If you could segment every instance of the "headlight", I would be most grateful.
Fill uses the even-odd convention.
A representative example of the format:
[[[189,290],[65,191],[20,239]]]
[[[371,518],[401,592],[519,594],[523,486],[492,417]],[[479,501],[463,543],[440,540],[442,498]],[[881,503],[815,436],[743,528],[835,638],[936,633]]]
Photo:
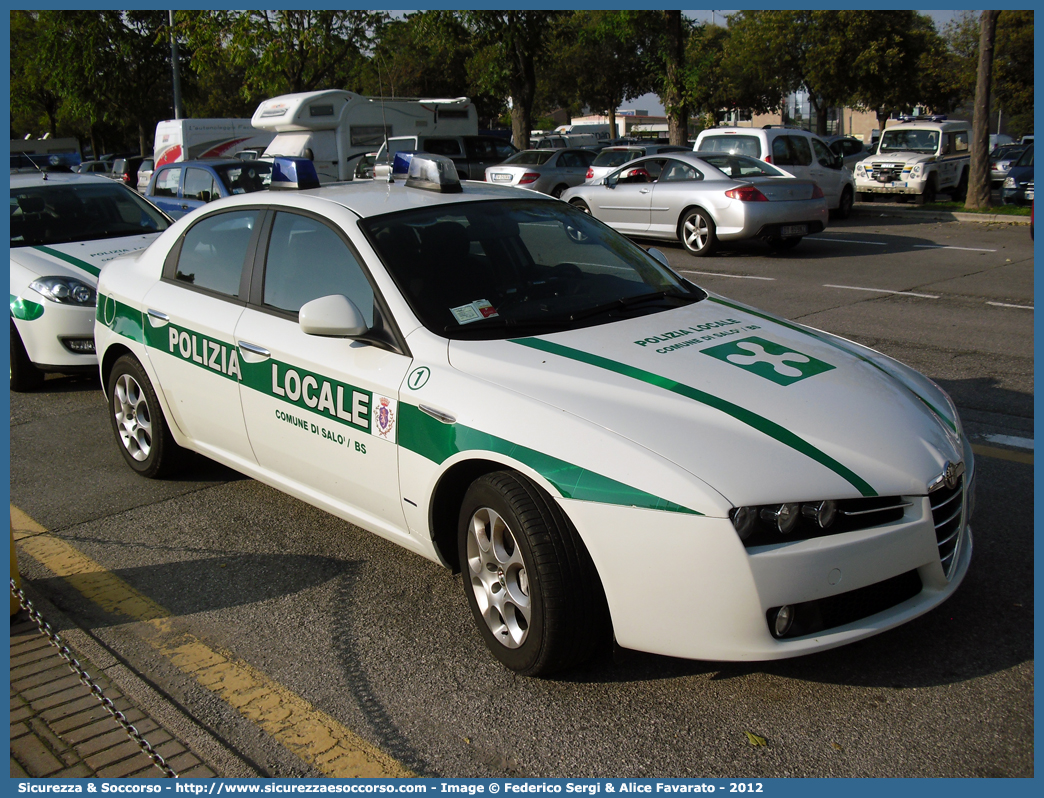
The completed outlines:
[[[40,278],[29,284],[31,288],[49,300],[61,304],[88,307],[96,306],[96,292],[94,288],[74,278],[53,276]]]
[[[918,164],[913,167],[911,172],[911,176],[915,178],[920,177],[922,170],[922,164]]]
[[[855,175],[859,177],[866,177],[866,172],[865,167],[861,163],[856,165],[855,171]]]
[[[1013,177],[1009,177],[1004,181],[1003,188],[1008,189],[1012,189],[1016,188],[1016,184]]]

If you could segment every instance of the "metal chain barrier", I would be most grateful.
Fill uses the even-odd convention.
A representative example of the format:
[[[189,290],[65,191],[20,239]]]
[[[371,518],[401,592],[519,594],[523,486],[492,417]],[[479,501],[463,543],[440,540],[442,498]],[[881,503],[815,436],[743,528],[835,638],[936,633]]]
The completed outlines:
[[[37,625],[40,631],[58,651],[78,677],[81,683],[85,685],[142,751],[165,776],[178,779],[177,775],[164,759],[129,721],[125,716],[103,692],[72,654],[60,637],[50,626],[12,578],[10,582],[12,594],[16,596],[22,608],[28,611],[30,617]]]

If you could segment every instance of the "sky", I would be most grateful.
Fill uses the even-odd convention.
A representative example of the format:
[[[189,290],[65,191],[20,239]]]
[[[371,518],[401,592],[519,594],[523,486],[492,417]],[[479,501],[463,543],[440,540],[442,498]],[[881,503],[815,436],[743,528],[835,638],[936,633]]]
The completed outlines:
[[[645,94],[638,98],[627,101],[620,107],[626,109],[637,109],[646,111],[653,116],[660,116],[664,115],[663,105],[655,94]],[[724,15],[736,13],[736,10],[717,10],[713,11],[699,10],[684,11],[684,15],[700,22],[724,24]],[[936,27],[940,30],[957,15],[959,11],[947,10],[929,10],[920,12],[926,14],[934,20]]]

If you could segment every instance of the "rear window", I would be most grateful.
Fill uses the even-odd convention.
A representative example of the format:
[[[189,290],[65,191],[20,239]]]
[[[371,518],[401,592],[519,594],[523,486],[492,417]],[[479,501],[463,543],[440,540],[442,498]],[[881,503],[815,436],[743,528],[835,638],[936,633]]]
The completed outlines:
[[[539,165],[545,163],[554,153],[553,151],[539,150],[526,150],[516,154],[506,160],[503,165],[513,164],[532,165]]]
[[[606,167],[616,167],[628,162],[642,155],[645,152],[641,150],[607,150],[600,152],[593,162],[591,166]]]
[[[754,177],[782,177],[783,173],[768,164],[756,159],[738,155],[714,154],[705,155],[701,155],[701,159],[715,167],[726,175],[735,179],[744,179]]]
[[[760,142],[757,136],[723,134],[707,136],[700,141],[698,151],[705,152],[720,152],[744,155],[756,158],[762,158]]]

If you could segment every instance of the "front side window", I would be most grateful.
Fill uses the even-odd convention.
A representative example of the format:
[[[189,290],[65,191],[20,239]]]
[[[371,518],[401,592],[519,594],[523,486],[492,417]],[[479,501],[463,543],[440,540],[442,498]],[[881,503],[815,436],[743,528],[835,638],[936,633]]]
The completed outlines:
[[[239,296],[243,267],[259,214],[256,210],[214,214],[199,221],[185,234],[180,250],[174,273],[175,280],[232,297]]]
[[[286,212],[278,212],[272,227],[265,267],[263,302],[267,307],[290,313],[297,313],[303,304],[320,297],[339,294],[351,299],[363,315],[368,328],[373,326],[374,293],[355,256],[340,236],[324,223],[312,218]]]
[[[250,193],[267,188],[271,182],[271,165],[266,162],[251,161],[235,165],[215,167],[215,169],[228,194],[235,195],[245,193]]]
[[[176,166],[161,170],[156,178],[153,194],[158,197],[169,197],[174,198],[178,196],[178,192],[182,170],[181,166]]]
[[[812,146],[815,152],[816,159],[820,165],[828,167],[832,165],[835,161],[835,157],[824,143],[818,140],[812,139]]]
[[[424,150],[429,153],[448,156],[461,156],[461,150],[459,142],[454,139],[428,139],[424,145]]]
[[[677,307],[703,299],[706,295],[615,231],[564,203],[538,200],[474,201],[407,211],[361,220],[360,225],[418,318],[430,331],[447,338],[508,338],[525,334],[590,326]]]

